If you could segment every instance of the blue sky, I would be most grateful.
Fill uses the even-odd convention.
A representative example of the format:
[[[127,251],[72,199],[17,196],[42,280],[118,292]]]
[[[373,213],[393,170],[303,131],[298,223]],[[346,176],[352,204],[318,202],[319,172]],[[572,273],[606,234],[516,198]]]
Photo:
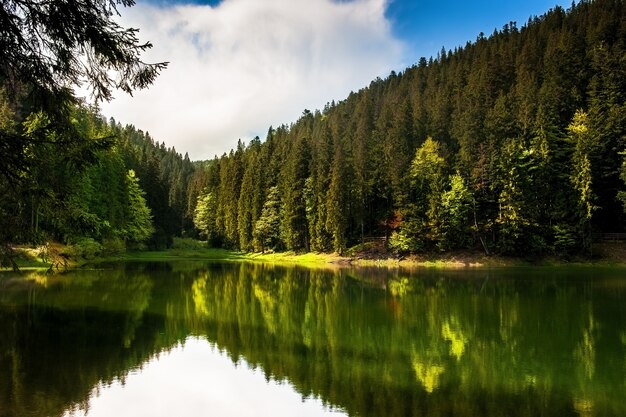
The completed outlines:
[[[392,0],[388,5],[386,14],[392,23],[393,32],[396,37],[405,41],[407,45],[407,53],[417,61],[421,56],[436,56],[437,52],[444,46],[449,50],[457,46],[463,46],[468,41],[474,41],[481,31],[488,36],[496,29],[500,29],[507,23],[511,21],[516,22],[519,29],[525,24],[530,16],[540,16],[556,5],[568,8],[572,1],[542,0],[505,1],[491,0],[459,1],[455,0]]]
[[[401,71],[423,57],[435,56],[444,45],[449,50],[475,40],[480,31],[488,35],[510,21],[516,21],[519,28],[532,16],[542,14],[557,4],[567,7],[571,3],[553,0],[501,1],[391,0],[254,0],[188,1],[140,0],[136,6],[121,10],[121,24],[139,29],[140,40],[153,42],[154,48],[143,56],[147,62],[169,61],[170,65],[149,89],[137,92],[132,97],[119,92],[113,101],[102,105],[102,112],[124,124],[131,123],[181,152],[189,152],[191,159],[206,159],[226,152],[236,145],[238,139],[248,141],[257,134],[263,139],[268,127],[291,123],[297,119],[304,109],[321,109],[327,102],[342,100],[350,93],[366,86],[377,77],[385,78],[391,71]]]

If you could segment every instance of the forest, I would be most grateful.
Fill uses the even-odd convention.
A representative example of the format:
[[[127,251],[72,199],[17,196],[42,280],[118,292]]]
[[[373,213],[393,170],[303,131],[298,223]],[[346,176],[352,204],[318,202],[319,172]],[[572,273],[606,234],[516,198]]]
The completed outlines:
[[[401,252],[444,251],[472,248],[502,254],[589,253],[595,233],[624,231],[624,150],[626,146],[626,6],[621,0],[580,1],[566,11],[558,6],[540,17],[533,17],[520,28],[512,21],[488,37],[481,33],[476,40],[453,50],[442,49],[437,58],[421,58],[415,66],[374,82],[340,102],[328,104],[322,111],[304,111],[298,122],[269,129],[263,143],[258,138],[196,169],[189,187],[189,199],[198,199],[193,219],[200,232],[214,245],[245,250],[342,251],[367,238],[385,236],[391,249]]]
[[[518,27],[516,21],[453,50],[442,49],[437,57],[421,58],[415,65],[350,94],[344,101],[328,103],[322,110],[304,110],[297,122],[269,128],[265,139],[256,138],[212,160],[194,162],[133,126],[124,126],[99,114],[98,109],[73,99],[65,102],[63,115],[54,110],[62,88],[41,100],[40,79],[19,79],[0,72],[0,194],[0,245],[7,254],[11,244],[56,241],[98,246],[102,251],[169,247],[174,236],[201,237],[211,246],[247,251],[288,250],[344,253],[347,248],[372,238],[383,239],[391,251],[406,253],[471,249],[510,255],[591,254],[593,240],[599,233],[624,232],[626,121],[626,6],[622,0],[581,1],[566,10],[558,6]],[[166,64],[157,64],[145,78],[121,84],[129,89],[146,87]]]

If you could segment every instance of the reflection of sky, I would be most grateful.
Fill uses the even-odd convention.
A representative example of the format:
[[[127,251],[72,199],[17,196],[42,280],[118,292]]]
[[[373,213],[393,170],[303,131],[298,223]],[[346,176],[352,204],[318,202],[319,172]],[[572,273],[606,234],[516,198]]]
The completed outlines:
[[[267,382],[262,370],[252,370],[244,360],[236,367],[229,358],[204,339],[190,338],[184,344],[145,364],[142,369],[127,376],[124,385],[117,381],[109,387],[99,387],[92,391],[88,412],[78,411],[73,414],[69,412],[65,416],[111,417],[138,416],[203,416],[207,415],[222,416],[338,416],[347,414],[336,410],[330,410],[318,399],[305,399],[289,384],[271,380]]]

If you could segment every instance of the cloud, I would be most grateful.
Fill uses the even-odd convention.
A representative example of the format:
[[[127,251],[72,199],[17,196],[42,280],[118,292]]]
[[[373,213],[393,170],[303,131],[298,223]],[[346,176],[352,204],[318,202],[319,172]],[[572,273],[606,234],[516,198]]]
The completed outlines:
[[[389,21],[385,19],[386,0],[357,0],[341,2],[330,0],[226,0],[216,6],[202,5],[186,5],[164,6],[145,4],[122,10],[123,25],[140,28],[140,40],[150,40],[155,46],[145,56],[146,61],[169,61],[170,65],[148,90],[138,91],[131,97],[120,92],[113,101],[102,105],[102,112],[124,124],[131,123],[181,152],[189,152],[191,159],[205,159],[224,152],[235,146],[238,139],[248,140],[258,134],[263,140],[268,127],[295,121],[305,108],[318,109],[333,100],[341,100],[379,76],[384,77],[393,69],[402,68],[403,43],[393,37]]]

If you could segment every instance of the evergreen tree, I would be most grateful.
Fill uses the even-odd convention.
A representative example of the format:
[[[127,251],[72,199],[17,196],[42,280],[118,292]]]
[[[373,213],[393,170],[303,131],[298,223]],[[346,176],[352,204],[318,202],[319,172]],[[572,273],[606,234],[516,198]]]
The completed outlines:
[[[471,216],[474,203],[473,197],[466,185],[462,177],[457,173],[450,177],[450,189],[444,192],[441,197],[441,208],[442,208],[439,240],[436,244],[440,250],[449,250],[470,247],[472,243],[471,238]]]
[[[278,187],[274,186],[269,189],[267,198],[263,206],[261,215],[255,224],[254,235],[255,240],[259,245],[262,253],[267,249],[277,249],[280,245],[280,228],[281,214],[280,210],[281,204],[280,195]]]
[[[254,226],[261,212],[263,202],[264,174],[265,168],[261,163],[260,147],[261,147],[260,139],[256,137],[250,143],[247,149],[244,159],[244,170],[237,208],[238,216],[239,248],[245,251],[250,251],[254,250],[253,233]]]
[[[211,245],[215,243],[217,237],[216,228],[216,200],[211,192],[206,189],[198,197],[198,201],[194,213],[193,221],[195,226],[200,232],[201,236],[205,237],[209,245]]]
[[[411,203],[407,204],[401,212],[402,216],[401,230],[392,237],[392,246],[403,251],[412,251],[424,249],[430,241],[439,239],[439,225],[441,218],[441,201],[444,184],[445,161],[441,154],[440,146],[438,142],[429,137],[417,150],[410,168],[412,189]]]
[[[151,209],[147,206],[144,196],[145,194],[139,185],[139,181],[133,170],[129,170],[126,178],[127,182],[128,201],[126,221],[124,227],[124,237],[129,241],[139,243],[146,241],[154,232],[152,221]]]
[[[348,190],[347,181],[346,163],[343,156],[343,149],[340,143],[336,148],[333,164],[330,186],[326,200],[327,212],[326,228],[331,234],[333,238],[333,248],[339,255],[343,254],[347,244],[347,238],[348,218],[349,214],[347,204],[347,196]]]
[[[304,136],[297,140],[286,164],[283,177],[282,188],[284,192],[283,205],[282,209],[283,219],[281,225],[281,235],[289,250],[308,250],[309,246],[308,223],[306,215],[305,186],[305,181],[309,174],[310,151],[309,150],[308,141]]]
[[[524,187],[522,183],[525,179],[523,170],[519,163],[522,159],[523,150],[518,142],[511,140],[506,145],[502,157],[502,185],[498,201],[499,205],[499,210],[498,217],[496,221],[499,227],[499,237],[498,237],[500,249],[503,253],[513,254],[520,250],[524,249],[523,240],[526,236],[526,232],[529,225],[529,221],[526,214],[524,204]]]
[[[592,188],[592,170],[590,158],[594,146],[593,139],[590,135],[587,123],[587,114],[581,111],[577,111],[570,125],[568,126],[569,138],[575,145],[575,149],[572,158],[572,166],[571,181],[577,197],[577,202],[575,212],[578,232],[581,237],[582,248],[587,251],[591,251],[591,223],[593,212],[596,208],[593,202],[594,198],[594,194]]]

